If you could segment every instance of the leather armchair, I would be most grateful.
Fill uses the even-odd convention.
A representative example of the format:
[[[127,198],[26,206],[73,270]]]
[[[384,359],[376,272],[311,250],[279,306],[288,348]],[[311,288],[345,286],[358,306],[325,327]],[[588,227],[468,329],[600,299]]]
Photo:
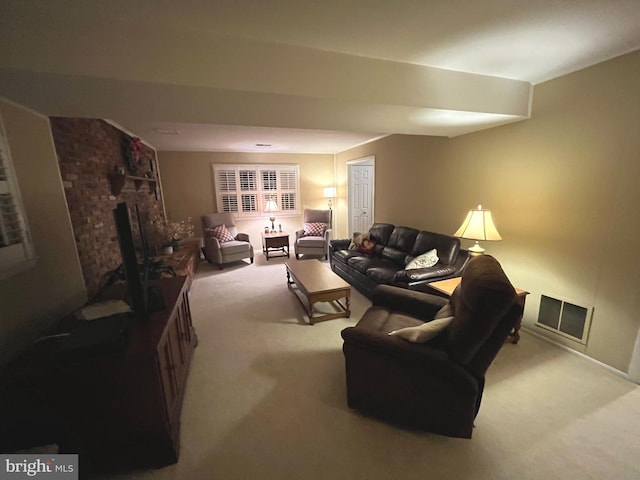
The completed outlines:
[[[202,216],[201,220],[204,242],[204,247],[203,251],[206,259],[210,262],[217,264],[221,270],[224,264],[249,258],[253,264],[254,252],[253,247],[247,234],[238,232],[233,218],[230,213],[215,213]],[[215,228],[220,225],[225,225],[227,229],[233,238],[231,241],[222,242],[217,238],[208,234],[207,230]]]
[[[374,290],[373,303],[357,324],[342,331],[347,383],[347,400],[350,407],[389,421],[447,436],[471,438],[474,420],[479,410],[485,382],[485,373],[518,319],[522,316],[523,306],[498,262],[491,256],[486,255],[472,258],[465,268],[460,286],[455,290],[450,299],[388,285],[380,285]],[[390,336],[389,332],[406,327],[419,326],[432,320],[450,316],[454,317],[444,331],[425,343],[412,343],[398,336]]]
[[[329,243],[332,238],[332,230],[331,226],[332,218],[332,210],[320,210],[308,209],[304,211],[303,220],[304,223],[323,223],[327,225],[323,235],[305,235],[304,228],[300,229],[295,232],[296,236],[294,246],[296,260],[301,255],[313,255],[324,256],[325,259],[328,259]]]

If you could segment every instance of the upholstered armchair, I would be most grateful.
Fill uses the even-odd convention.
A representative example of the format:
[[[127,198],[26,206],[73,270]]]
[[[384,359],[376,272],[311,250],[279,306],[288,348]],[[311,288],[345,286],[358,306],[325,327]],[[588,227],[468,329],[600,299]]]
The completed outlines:
[[[314,255],[323,256],[328,259],[329,242],[332,238],[332,230],[331,226],[332,218],[332,210],[320,210],[308,209],[304,211],[303,220],[303,228],[295,232],[296,237],[294,247],[296,259],[301,255]]]
[[[478,413],[483,393],[486,372],[517,320],[522,316],[523,305],[498,262],[492,256],[485,255],[472,258],[464,270],[461,283],[450,299],[387,285],[378,286],[374,291],[372,305],[357,324],[342,331],[344,353],[346,365],[347,400],[350,407],[391,422],[448,436],[471,438],[475,418]]]
[[[217,264],[221,270],[224,264],[249,258],[253,264],[254,252],[248,235],[243,233],[238,233],[233,216],[229,213],[215,213],[202,216],[201,219],[204,241],[204,253],[205,257],[209,262]]]

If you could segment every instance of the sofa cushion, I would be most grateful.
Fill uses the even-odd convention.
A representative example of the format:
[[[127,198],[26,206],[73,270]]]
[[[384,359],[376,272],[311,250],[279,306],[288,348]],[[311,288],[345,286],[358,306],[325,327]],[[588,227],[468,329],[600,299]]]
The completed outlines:
[[[385,263],[382,259],[361,254],[358,256],[353,256],[347,260],[347,265],[360,273],[365,274],[369,268],[372,268],[385,265]]]
[[[364,254],[355,250],[339,250],[334,252],[332,255],[332,260],[341,262],[346,264],[350,258],[354,257],[363,256]]]
[[[426,268],[434,266],[439,260],[436,249],[433,249],[429,251],[416,257],[408,263],[405,269],[409,270],[421,268]]]
[[[369,230],[369,238],[379,244],[383,245],[387,245],[391,234],[395,227],[394,225],[385,223],[375,223]]]
[[[453,320],[453,316],[448,316],[430,321],[418,326],[407,327],[390,332],[389,335],[394,336],[398,336],[413,343],[424,343],[443,332]]]
[[[233,240],[232,241],[221,243],[220,248],[221,246],[221,251],[224,256],[250,251],[252,245],[248,242]]]
[[[424,323],[420,320],[411,316],[394,312],[384,307],[372,306],[365,313],[355,326],[357,327],[387,333],[407,327],[418,326]]]
[[[383,259],[370,265],[366,270],[365,275],[379,284],[392,284],[398,269],[397,265]]]
[[[389,246],[383,248],[381,256],[385,259],[395,264],[399,268],[404,268],[406,258],[407,254],[405,251],[390,247]]]
[[[440,262],[446,264],[453,264],[458,256],[460,248],[460,241],[458,238],[442,234],[426,231],[422,231],[417,234],[413,248],[410,254],[410,260],[432,249],[436,249]]]
[[[328,227],[328,223],[315,222],[310,223],[304,223],[303,227],[304,231],[303,236],[312,236],[319,237],[323,236]]]
[[[394,228],[386,244],[387,246],[403,251],[407,254],[411,252],[415,243],[416,238],[419,232],[417,229],[403,226],[399,226]]]
[[[412,250],[418,230],[407,227],[400,226],[394,228],[387,243],[383,249],[381,255],[382,257],[399,265],[404,266],[406,257]]]
[[[320,248],[325,247],[325,238],[322,236],[304,236],[297,239],[297,244],[299,247]]]
[[[213,237],[218,239],[220,243],[230,242],[234,240],[234,238],[226,227],[225,225],[219,225],[212,228],[205,228],[205,234],[209,237]]]

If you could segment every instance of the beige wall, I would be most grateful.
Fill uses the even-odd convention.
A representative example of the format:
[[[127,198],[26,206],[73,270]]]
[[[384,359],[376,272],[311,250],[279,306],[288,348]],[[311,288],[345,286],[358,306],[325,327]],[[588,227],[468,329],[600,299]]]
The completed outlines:
[[[301,204],[302,208],[327,208],[327,200],[323,198],[323,188],[333,184],[334,168],[334,156],[325,154],[275,154],[253,153],[191,152],[169,152],[158,152],[159,170],[167,215],[170,220],[176,221],[191,217],[198,235],[202,234],[200,227],[200,215],[216,212],[216,208],[211,164],[217,163],[262,164],[298,164],[300,173]],[[261,249],[261,233],[269,221],[265,218],[242,220],[238,222],[239,231],[248,233],[255,249]],[[276,215],[276,224],[281,223],[285,231],[292,233],[302,227],[302,216],[287,217]]]
[[[499,258],[514,284],[530,291],[524,320],[526,326],[544,334],[535,324],[541,292],[567,299],[581,305],[593,305],[594,311],[588,347],[553,335],[552,338],[617,369],[627,372],[640,322],[637,288],[640,283],[640,261],[634,248],[640,235],[640,224],[633,209],[640,203],[640,190],[637,186],[640,178],[640,89],[636,86],[640,73],[640,51],[535,87],[532,119],[451,139],[404,136],[394,136],[338,154],[336,164],[340,185],[344,182],[347,161],[370,155],[376,157],[376,219],[452,234],[462,221],[467,210],[479,203],[492,210],[503,241],[484,245],[489,252]],[[346,236],[345,191],[342,187],[337,216],[337,232]],[[467,248],[472,242],[462,241]]]
[[[54,147],[47,118],[0,99],[0,111],[2,115],[25,209],[38,261],[35,267],[10,278],[0,281],[0,365],[28,346],[32,341],[47,332],[56,321],[84,303],[86,296]]]

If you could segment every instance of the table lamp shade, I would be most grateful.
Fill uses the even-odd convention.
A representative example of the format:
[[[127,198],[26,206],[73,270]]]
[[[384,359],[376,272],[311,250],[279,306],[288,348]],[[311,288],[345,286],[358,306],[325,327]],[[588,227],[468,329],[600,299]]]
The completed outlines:
[[[454,236],[472,240],[476,240],[475,245],[468,250],[475,253],[481,253],[485,250],[479,245],[478,241],[498,241],[503,239],[498,232],[493,221],[492,215],[490,210],[484,210],[480,204],[477,209],[473,209],[469,211],[463,223],[454,234]]]
[[[279,211],[279,207],[274,199],[270,199],[266,202],[264,210],[265,213],[269,213]]]
[[[328,207],[330,211],[332,208],[332,199],[336,197],[336,188],[334,187],[324,187],[323,192],[323,197],[328,199]]]
[[[275,212],[279,211],[279,208],[274,198],[269,198],[266,203],[263,211],[270,214],[269,220],[271,221],[271,232],[275,232]]]
[[[334,187],[325,187],[323,190],[323,197],[326,198],[335,198],[336,196],[336,188]]]

